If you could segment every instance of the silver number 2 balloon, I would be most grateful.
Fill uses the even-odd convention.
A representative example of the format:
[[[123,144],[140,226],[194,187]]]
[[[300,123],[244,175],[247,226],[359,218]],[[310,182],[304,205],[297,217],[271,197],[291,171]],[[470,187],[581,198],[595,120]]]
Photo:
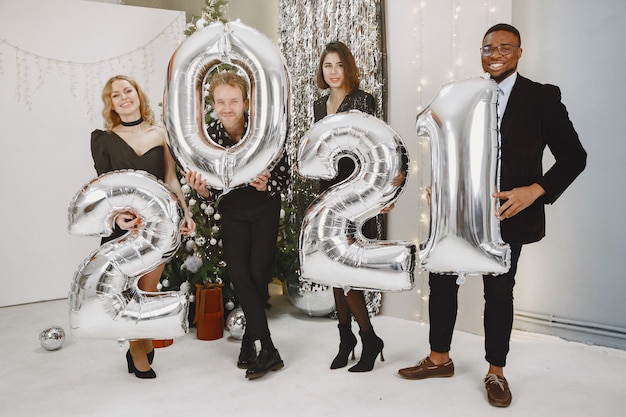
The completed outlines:
[[[393,185],[393,179],[402,174],[406,177],[407,171],[402,165],[402,157],[409,158],[398,134],[381,120],[356,110],[348,112],[330,115],[314,124],[301,141],[298,154],[298,173],[303,177],[321,179],[333,179],[337,174],[337,163],[340,158],[346,156],[354,160],[357,167],[354,173],[346,180],[330,188],[311,204],[305,215],[300,234],[300,261],[302,278],[320,284],[349,289],[402,291],[412,289],[416,247],[411,243],[399,241],[376,241],[365,238],[360,230],[363,224],[397,199],[404,185]]]
[[[510,246],[501,240],[499,220],[495,216],[495,205],[491,196],[498,186],[499,178],[499,136],[497,128],[497,84],[492,80],[480,77],[445,84],[430,103],[417,117],[417,136],[429,136],[431,146],[431,173],[432,185],[430,230],[428,240],[420,245],[420,267],[430,272],[455,274],[459,276],[457,283],[463,284],[466,274],[500,274],[508,271],[510,260]]]
[[[187,315],[188,309],[188,298],[180,292],[145,293],[136,286],[140,276],[152,270],[175,254],[181,240],[179,228],[183,215],[176,197],[165,185],[149,173],[143,171],[121,170],[103,174],[86,184],[71,200],[68,211],[68,229],[71,234],[82,236],[107,236],[111,234],[115,216],[121,211],[131,211],[142,219],[138,228],[117,239],[107,242],[87,257],[75,273],[69,294],[71,332],[82,337],[122,339],[147,338],[171,338],[183,335],[188,331]]]
[[[255,179],[258,174],[270,170],[281,157],[286,135],[289,104],[289,77],[280,51],[265,35],[239,22],[216,22],[194,33],[183,42],[170,59],[164,99],[164,117],[169,136],[171,150],[178,164],[184,171],[193,170],[201,174],[210,188],[221,190],[224,195],[231,189],[246,185]],[[213,142],[207,135],[203,118],[204,99],[202,94],[205,77],[222,62],[242,69],[250,81],[250,106],[248,131],[237,145],[227,149]]]

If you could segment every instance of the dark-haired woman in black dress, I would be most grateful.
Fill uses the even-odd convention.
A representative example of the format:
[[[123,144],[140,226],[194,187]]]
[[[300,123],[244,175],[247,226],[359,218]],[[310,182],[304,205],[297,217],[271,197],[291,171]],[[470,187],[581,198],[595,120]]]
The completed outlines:
[[[327,44],[320,58],[317,74],[317,84],[319,88],[329,89],[329,93],[314,102],[315,123],[328,115],[351,110],[357,110],[374,115],[376,104],[373,95],[359,89],[360,82],[354,57],[348,47],[339,41]],[[333,288],[340,338],[339,352],[332,362],[331,369],[346,367],[351,351],[353,357],[357,340],[351,329],[352,315],[358,324],[363,347],[361,358],[357,364],[348,369],[351,372],[364,372],[371,371],[378,353],[384,361],[382,351],[384,343],[374,332],[369,316],[363,291],[353,289],[345,294],[343,288]],[[321,180],[320,193],[349,177],[356,167],[354,162],[348,158],[340,158],[338,165],[338,176],[330,181]],[[371,219],[363,225],[363,234],[370,238],[377,238],[377,231],[375,219]],[[382,209],[381,213],[387,213],[393,206]]]

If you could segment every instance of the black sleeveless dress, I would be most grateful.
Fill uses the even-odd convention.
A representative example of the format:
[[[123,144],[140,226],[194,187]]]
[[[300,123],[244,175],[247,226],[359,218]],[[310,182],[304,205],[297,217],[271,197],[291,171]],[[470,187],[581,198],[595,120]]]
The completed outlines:
[[[108,132],[96,129],[91,133],[91,150],[95,168],[98,175],[117,170],[129,169],[145,171],[155,176],[162,181],[164,181],[165,173],[164,154],[165,148],[161,145],[153,147],[142,155],[138,155],[132,147],[114,132]],[[102,238],[101,244],[124,235],[125,231],[116,226],[114,232],[109,236]]]

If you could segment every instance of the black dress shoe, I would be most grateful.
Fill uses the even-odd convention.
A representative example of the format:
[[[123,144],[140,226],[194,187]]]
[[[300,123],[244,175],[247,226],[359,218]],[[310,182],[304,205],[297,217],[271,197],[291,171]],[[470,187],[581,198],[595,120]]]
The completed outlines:
[[[284,367],[284,363],[281,358],[279,352],[275,349],[271,351],[262,348],[255,362],[246,370],[246,379],[255,379],[263,376],[269,372],[278,370]]]
[[[255,345],[254,341],[244,339],[241,344],[241,348],[237,363],[237,367],[241,369],[247,369],[256,361],[257,357],[256,345]]]

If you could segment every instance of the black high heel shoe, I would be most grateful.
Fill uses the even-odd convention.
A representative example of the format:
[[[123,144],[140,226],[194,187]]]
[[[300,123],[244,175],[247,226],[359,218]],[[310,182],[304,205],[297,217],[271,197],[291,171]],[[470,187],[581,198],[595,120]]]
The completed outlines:
[[[150,366],[153,362],[154,357],[155,353],[155,349],[153,348],[151,352],[147,353],[148,364],[149,362]]]
[[[373,369],[375,360],[380,352],[381,362],[384,361],[383,351],[384,344],[382,339],[381,339],[374,333],[373,329],[364,332],[359,331],[363,346],[361,358],[357,364],[347,370],[350,372],[367,372]]]
[[[129,373],[134,373],[137,378],[146,379],[151,379],[156,378],[156,374],[152,368],[147,371],[140,371],[135,368],[134,363],[129,349],[126,355],[127,364]]]
[[[338,327],[340,335],[340,340],[339,351],[338,353],[332,362],[330,369],[336,369],[344,367],[347,365],[350,355],[350,351],[352,354],[352,360],[356,359],[354,349],[357,343],[357,339],[351,330],[351,323],[346,324],[338,324]]]

